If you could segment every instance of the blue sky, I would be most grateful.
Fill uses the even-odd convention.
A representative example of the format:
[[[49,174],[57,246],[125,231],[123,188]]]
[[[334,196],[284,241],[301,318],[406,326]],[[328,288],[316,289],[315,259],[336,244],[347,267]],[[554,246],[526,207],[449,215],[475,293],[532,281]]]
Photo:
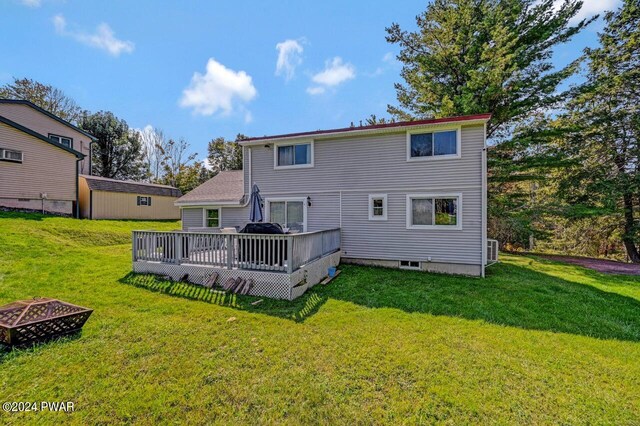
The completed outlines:
[[[386,104],[395,103],[394,82],[400,82],[400,65],[393,59],[398,49],[385,41],[385,27],[396,21],[405,29],[415,29],[415,16],[425,9],[426,1],[404,0],[400,2],[370,0],[366,1],[179,1],[0,0],[0,38],[4,41],[0,64],[0,85],[11,81],[11,77],[28,77],[58,87],[89,111],[110,110],[136,129],[151,125],[162,129],[168,137],[186,139],[202,159],[206,155],[206,143],[218,135],[233,139],[237,133],[253,136],[347,126],[371,115],[386,116]],[[572,44],[557,49],[554,61],[559,66],[573,60],[585,46],[595,46],[600,22],[574,39]],[[618,5],[620,0],[586,0],[583,15],[587,16]]]

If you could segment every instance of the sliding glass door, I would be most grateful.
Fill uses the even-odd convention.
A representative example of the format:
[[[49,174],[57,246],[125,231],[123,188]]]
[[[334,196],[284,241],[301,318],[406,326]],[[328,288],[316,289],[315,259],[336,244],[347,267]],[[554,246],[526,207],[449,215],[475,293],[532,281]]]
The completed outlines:
[[[304,232],[306,227],[306,219],[305,214],[304,201],[300,200],[267,200],[269,205],[269,221],[271,222],[280,224],[284,228],[289,228],[290,231]]]

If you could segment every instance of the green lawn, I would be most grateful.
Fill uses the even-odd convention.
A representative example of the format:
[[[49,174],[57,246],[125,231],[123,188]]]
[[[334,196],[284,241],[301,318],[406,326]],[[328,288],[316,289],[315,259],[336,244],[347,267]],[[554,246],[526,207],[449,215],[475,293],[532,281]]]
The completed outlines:
[[[80,424],[135,422],[145,424],[172,423],[398,424],[468,423],[533,424],[638,424],[640,417],[640,278],[604,275],[577,267],[527,257],[503,256],[503,263],[492,267],[487,279],[460,278],[414,272],[342,265],[343,274],[327,287],[318,286],[294,302],[266,300],[255,307],[250,304],[256,298],[228,296],[195,286],[131,275],[130,234],[131,229],[176,229],[176,222],[81,221],[35,215],[0,213],[0,304],[39,295],[58,298],[95,309],[81,336],[0,355],[0,401],[74,401],[75,413],[0,413],[0,424],[50,423],[56,421]]]

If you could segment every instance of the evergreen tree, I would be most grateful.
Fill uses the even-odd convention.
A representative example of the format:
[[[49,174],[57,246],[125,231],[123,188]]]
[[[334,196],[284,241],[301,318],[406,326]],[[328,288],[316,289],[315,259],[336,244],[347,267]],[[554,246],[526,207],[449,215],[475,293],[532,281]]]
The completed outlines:
[[[586,49],[584,57],[586,63],[585,82],[578,87],[566,113],[560,119],[564,125],[573,130],[563,141],[563,148],[576,162],[578,166],[567,169],[559,186],[559,193],[571,208],[569,213],[575,218],[593,217],[616,218],[622,240],[629,258],[633,263],[640,263],[638,211],[640,204],[640,3],[636,0],[624,0],[621,9],[605,14],[606,28],[599,35],[600,47],[593,49]]]
[[[567,41],[590,22],[584,20],[571,27],[569,22],[581,8],[583,2],[576,0],[565,0],[556,8],[554,0],[434,0],[416,20],[419,30],[415,32],[403,31],[397,23],[387,29],[387,41],[399,45],[401,49],[398,59],[403,65],[401,74],[406,84],[396,84],[398,107],[389,105],[388,110],[394,117],[403,120],[417,118],[440,117],[480,113],[492,113],[492,118],[487,129],[489,138],[510,130],[509,126],[528,118],[532,112],[555,106],[562,97],[557,91],[559,84],[576,71],[573,64],[560,70],[554,70],[550,60],[554,47]]]
[[[401,47],[398,59],[403,63],[402,74],[405,84],[396,84],[398,106],[389,106],[388,111],[396,118],[404,120],[418,118],[451,116],[491,112],[492,117],[487,126],[487,135],[491,140],[488,154],[489,174],[489,234],[503,242],[525,247],[546,233],[542,219],[549,204],[539,196],[545,193],[545,179],[563,164],[555,148],[549,145],[550,135],[560,131],[549,124],[544,112],[557,108],[568,94],[558,90],[560,83],[576,72],[578,63],[556,70],[551,63],[553,48],[568,41],[592,20],[583,20],[571,26],[570,22],[580,9],[583,2],[576,0],[565,0],[560,4],[553,0],[434,0],[417,19],[418,31],[405,32],[395,23],[388,30],[387,40]]]
[[[246,138],[243,134],[238,134],[235,141],[228,141],[223,137],[219,137],[211,140],[208,145],[208,162],[214,173],[215,174],[227,170],[242,170],[243,166],[243,157],[242,148],[238,142]]]

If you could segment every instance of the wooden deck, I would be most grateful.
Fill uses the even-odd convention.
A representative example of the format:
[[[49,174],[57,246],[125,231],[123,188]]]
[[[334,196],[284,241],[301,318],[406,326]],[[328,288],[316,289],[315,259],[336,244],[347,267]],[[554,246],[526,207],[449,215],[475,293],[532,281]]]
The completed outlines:
[[[170,276],[175,279],[188,276],[189,281],[202,284],[213,272],[217,273],[221,280],[231,277],[239,277],[250,278],[256,281],[256,288],[251,294],[269,297],[292,299],[303,293],[306,288],[316,284],[326,277],[328,267],[337,265],[340,259],[341,233],[339,228],[335,229],[295,234],[275,235],[176,231],[172,232],[133,231],[132,258],[135,272],[155,273]]]

